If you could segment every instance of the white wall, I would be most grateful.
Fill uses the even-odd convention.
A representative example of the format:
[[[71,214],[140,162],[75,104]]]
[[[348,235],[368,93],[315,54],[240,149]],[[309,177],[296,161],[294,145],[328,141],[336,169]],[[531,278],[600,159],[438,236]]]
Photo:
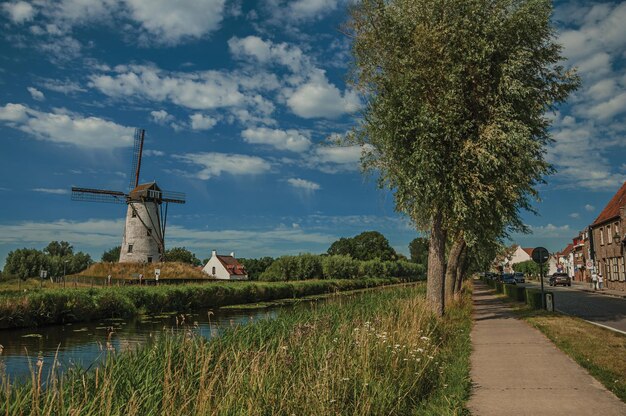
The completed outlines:
[[[151,202],[142,203],[140,202],[134,202],[128,205],[125,225],[125,229],[122,242],[119,263],[143,263],[148,261],[148,257],[152,257],[152,262],[160,262],[159,246],[158,241],[162,240],[159,219],[159,207],[157,203]],[[151,229],[152,236],[148,236],[146,225]],[[128,247],[131,243],[133,247],[132,253],[128,253]],[[133,218],[133,206],[137,214]]]

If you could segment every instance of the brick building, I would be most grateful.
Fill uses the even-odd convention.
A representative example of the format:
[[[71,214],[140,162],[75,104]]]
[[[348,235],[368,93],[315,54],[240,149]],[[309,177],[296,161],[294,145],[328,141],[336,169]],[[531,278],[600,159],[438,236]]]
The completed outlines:
[[[591,244],[595,265],[604,277],[605,287],[611,289],[623,290],[626,291],[626,271],[624,258],[625,254],[626,234],[626,181],[609,202],[590,227],[592,234],[592,240]]]
[[[591,282],[591,270],[587,267],[587,263],[590,259],[590,247],[589,230],[585,229],[579,233],[579,235],[573,239],[573,246],[572,250],[574,271],[574,280],[582,282]]]

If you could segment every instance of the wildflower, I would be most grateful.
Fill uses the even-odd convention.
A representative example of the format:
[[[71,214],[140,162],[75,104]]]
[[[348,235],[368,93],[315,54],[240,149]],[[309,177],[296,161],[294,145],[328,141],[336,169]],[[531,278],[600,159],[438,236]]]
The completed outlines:
[[[424,336],[423,336],[419,338],[422,340],[427,341],[431,340],[429,339],[431,338]]]
[[[342,378],[342,381],[349,381],[349,378]]]

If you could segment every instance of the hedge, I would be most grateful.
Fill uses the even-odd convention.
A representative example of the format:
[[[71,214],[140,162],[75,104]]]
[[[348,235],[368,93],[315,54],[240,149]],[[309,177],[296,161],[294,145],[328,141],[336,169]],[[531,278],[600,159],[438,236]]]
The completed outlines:
[[[531,307],[534,309],[542,309],[541,295],[541,291],[533,288],[528,288],[510,284],[504,284],[491,279],[483,278],[481,280],[496,291],[498,293],[503,293],[514,300],[527,303]],[[554,293],[552,292],[544,291],[545,294],[551,293],[554,301]]]

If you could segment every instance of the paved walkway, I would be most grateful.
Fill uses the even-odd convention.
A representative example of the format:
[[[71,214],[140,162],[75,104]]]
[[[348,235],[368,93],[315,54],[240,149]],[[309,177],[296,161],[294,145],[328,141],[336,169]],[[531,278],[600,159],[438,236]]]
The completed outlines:
[[[479,281],[474,281],[474,314],[475,324],[472,331],[471,377],[473,384],[473,391],[468,406],[473,415],[483,416],[496,415],[560,415],[575,416],[581,415],[626,416],[626,405],[604,387],[581,367],[552,344],[543,334],[526,323],[513,317],[508,306],[495,296],[488,286]]]
[[[590,283],[586,283],[574,281],[572,283],[572,288],[576,288],[575,289],[597,294],[613,296],[617,297],[626,298],[626,292],[624,291],[613,289],[607,289],[605,288],[601,290],[595,290],[591,287]]]

